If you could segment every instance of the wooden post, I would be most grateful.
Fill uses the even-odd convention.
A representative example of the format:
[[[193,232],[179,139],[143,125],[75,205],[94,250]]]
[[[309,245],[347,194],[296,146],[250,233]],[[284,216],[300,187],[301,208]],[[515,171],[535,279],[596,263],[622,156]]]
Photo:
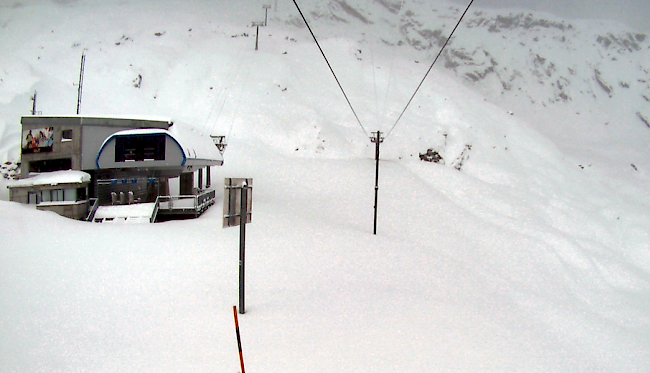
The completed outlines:
[[[244,363],[242,350],[240,333],[239,330],[237,311],[237,307],[233,305],[233,311],[235,323],[238,346],[239,355],[241,368],[241,373],[245,373]]]

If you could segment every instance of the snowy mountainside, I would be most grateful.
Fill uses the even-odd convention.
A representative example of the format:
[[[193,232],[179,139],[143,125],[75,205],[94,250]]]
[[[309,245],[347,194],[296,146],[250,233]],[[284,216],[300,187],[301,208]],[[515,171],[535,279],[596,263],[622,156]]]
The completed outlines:
[[[598,158],[604,151],[609,158],[617,153],[630,153],[630,147],[635,149],[630,156],[628,165],[643,162],[650,132],[650,37],[613,22],[568,20],[544,13],[483,9],[477,3],[470,10],[438,62],[437,69],[447,69],[484,95],[490,101],[534,124],[538,131],[554,137],[562,150]],[[357,58],[369,59],[368,52],[396,53],[426,65],[433,61],[464,9],[444,2],[381,0],[372,2],[352,0],[334,0],[313,5],[309,13],[313,20],[330,26],[317,28],[317,35],[338,37],[356,26],[359,36]],[[379,68],[378,63],[373,60],[373,67]],[[295,18],[289,24],[298,24]],[[415,74],[424,75],[424,69]]]
[[[650,40],[646,34],[635,32],[613,22],[563,20],[549,14],[481,9],[475,5],[468,13],[444,54],[444,66],[470,82],[478,83],[495,75],[498,85],[492,88],[492,82],[484,82],[484,89],[504,95],[507,91],[516,91],[534,104],[549,105],[573,100],[572,96],[588,95],[595,99],[615,96],[618,90],[629,90],[639,99],[650,102],[650,69],[649,62]],[[332,0],[318,4],[310,13],[315,21],[327,20],[329,25],[357,23],[367,24],[377,39],[388,45],[408,45],[420,51],[426,51],[430,61],[438,53],[464,9],[441,2],[376,0],[373,7],[365,1]],[[639,112],[646,123],[649,113]]]
[[[255,30],[250,21],[264,19],[259,4],[209,4],[189,3],[182,12],[175,11],[176,22],[165,22],[169,13],[167,3],[150,10],[148,3],[133,4],[80,1],[46,4],[24,1],[5,8],[2,39],[9,55],[20,56],[4,62],[0,75],[3,129],[0,145],[1,158],[19,159],[16,121],[28,112],[31,94],[38,89],[39,109],[48,114],[69,114],[74,110],[80,53],[86,51],[88,58],[82,113],[126,113],[163,115],[193,123],[207,131],[216,126],[226,131],[254,113],[241,97],[255,95],[254,84],[269,94],[282,95],[288,106],[305,108],[299,115],[312,122],[318,118],[353,123],[329,73],[313,48],[313,42],[292,2],[286,1],[274,5],[269,12],[270,26],[261,30],[261,52],[270,64],[290,67],[302,81],[276,81],[266,85],[262,70],[256,69],[249,50]],[[642,144],[650,138],[650,57],[650,39],[614,23],[564,20],[548,14],[482,9],[476,3],[467,15],[435,69],[452,73],[497,105],[533,124],[538,131],[551,136],[563,150],[588,160],[606,149],[628,153],[629,163],[645,169]],[[390,128],[464,9],[445,1],[401,0],[335,0],[299,2],[364,123],[372,130]],[[39,20],[39,10],[53,13],[65,19],[94,18],[92,25],[51,25],[45,20],[34,25],[22,18],[10,19],[11,14],[35,13],[32,19]],[[312,100],[324,91],[307,87],[313,79],[336,103],[336,116],[322,104],[330,100]],[[311,134],[305,129],[299,139],[315,143],[323,140],[318,127]],[[122,16],[126,12],[142,18],[138,24],[129,24]],[[269,49],[267,41],[284,39],[285,48]],[[275,104],[262,107],[271,118]],[[429,77],[424,87],[437,84],[434,77]],[[126,107],[117,97],[130,97]],[[294,95],[299,87],[309,93]],[[74,37],[62,30],[75,29]],[[351,140],[346,138],[340,144],[345,146]]]
[[[260,28],[259,51],[253,50],[256,29],[250,23],[264,19],[263,2],[135,1],[68,0],[48,2],[24,0],[0,7],[0,45],[8,58],[0,60],[0,159],[19,159],[20,116],[29,114],[31,96],[38,90],[38,110],[51,114],[74,114],[81,52],[87,53],[82,114],[167,116],[202,133],[228,135],[224,167],[214,168],[213,177],[252,177],[254,181],[254,220],[249,229],[250,311],[241,320],[247,366],[252,371],[392,372],[396,371],[521,372],[648,371],[650,360],[650,240],[650,171],[648,129],[636,116],[645,78],[634,67],[646,63],[648,40],[617,25],[563,20],[547,15],[473,9],[399,124],[381,146],[379,235],[371,235],[375,152],[364,131],[389,131],[462,10],[452,4],[419,0],[299,1],[365,127],[359,127],[291,1],[281,1],[269,11],[269,26]],[[221,211],[214,207],[199,219],[143,226],[89,225],[0,200],[0,294],[0,365],[12,370],[127,371],[141,365],[155,371],[236,371],[238,363],[232,328],[232,306],[236,301],[236,230],[221,229]],[[417,155],[431,148],[438,152],[445,164],[422,162]],[[628,57],[629,78],[618,72],[621,61]],[[611,88],[611,98],[596,80],[596,67],[603,84]],[[556,90],[559,79],[567,100]]]

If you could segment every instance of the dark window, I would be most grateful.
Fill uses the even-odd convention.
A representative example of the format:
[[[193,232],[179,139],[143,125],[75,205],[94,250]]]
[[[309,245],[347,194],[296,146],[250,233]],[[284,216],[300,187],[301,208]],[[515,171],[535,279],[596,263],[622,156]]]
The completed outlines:
[[[68,170],[72,169],[72,160],[69,158],[65,158],[63,159],[54,159],[35,161],[29,162],[29,172],[49,172],[63,170]]]
[[[77,191],[77,201],[82,201],[87,199],[87,197],[86,188],[78,188]]]
[[[67,129],[62,131],[61,142],[65,142],[72,141],[73,137],[73,133],[72,129]]]
[[[163,134],[154,134],[152,135],[144,135],[124,136],[116,138],[115,153],[115,162],[144,161],[165,160],[165,152],[166,136]]]

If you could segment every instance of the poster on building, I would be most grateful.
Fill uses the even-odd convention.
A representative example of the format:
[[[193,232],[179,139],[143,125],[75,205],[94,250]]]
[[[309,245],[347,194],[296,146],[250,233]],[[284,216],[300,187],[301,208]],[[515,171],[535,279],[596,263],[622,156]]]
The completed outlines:
[[[48,128],[37,128],[23,131],[22,136],[22,153],[24,154],[44,152],[51,152],[54,141],[54,130],[52,126]]]

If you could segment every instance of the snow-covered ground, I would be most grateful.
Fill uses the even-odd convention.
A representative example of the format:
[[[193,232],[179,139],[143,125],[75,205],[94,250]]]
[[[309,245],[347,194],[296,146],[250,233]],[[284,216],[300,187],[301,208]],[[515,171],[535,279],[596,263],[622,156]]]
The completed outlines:
[[[259,51],[254,51],[254,21],[264,20],[263,2],[208,2],[143,1],[135,3],[89,1],[22,1],[0,7],[0,161],[19,161],[20,115],[28,115],[35,89],[42,114],[75,114],[79,60],[84,49],[87,57],[81,114],[166,116],[206,134],[229,136],[224,167],[214,167],[213,177],[253,177],[254,183],[253,222],[247,227],[247,312],[239,318],[246,369],[251,372],[386,372],[405,371],[582,372],[587,371],[642,372],[650,370],[650,131],[639,118],[647,116],[648,41],[629,31],[640,49],[609,57],[599,34],[620,42],[621,26],[583,21],[576,23],[535,14],[549,27],[505,28],[516,18],[487,10],[468,19],[474,27],[458,30],[447,62],[434,69],[406,113],[381,146],[378,235],[373,235],[374,149],[365,132],[389,130],[437,52],[434,46],[420,48],[447,17],[447,33],[459,11],[443,2],[407,1],[360,1],[303,2],[308,17],[362,122],[356,121],[306,28],[300,26],[293,2],[280,0],[269,11],[269,26],[260,28]],[[93,224],[75,221],[0,200],[0,371],[237,371],[239,367],[232,310],[238,299],[238,228],[222,229],[220,202],[198,219],[154,224]],[[422,162],[417,155],[433,148],[445,159],[444,164]],[[486,31],[494,21],[501,31],[481,33],[477,19],[487,14]],[[6,200],[5,179],[0,180],[0,199]],[[477,82],[466,75],[486,72]],[[390,28],[407,24],[403,34]]]

